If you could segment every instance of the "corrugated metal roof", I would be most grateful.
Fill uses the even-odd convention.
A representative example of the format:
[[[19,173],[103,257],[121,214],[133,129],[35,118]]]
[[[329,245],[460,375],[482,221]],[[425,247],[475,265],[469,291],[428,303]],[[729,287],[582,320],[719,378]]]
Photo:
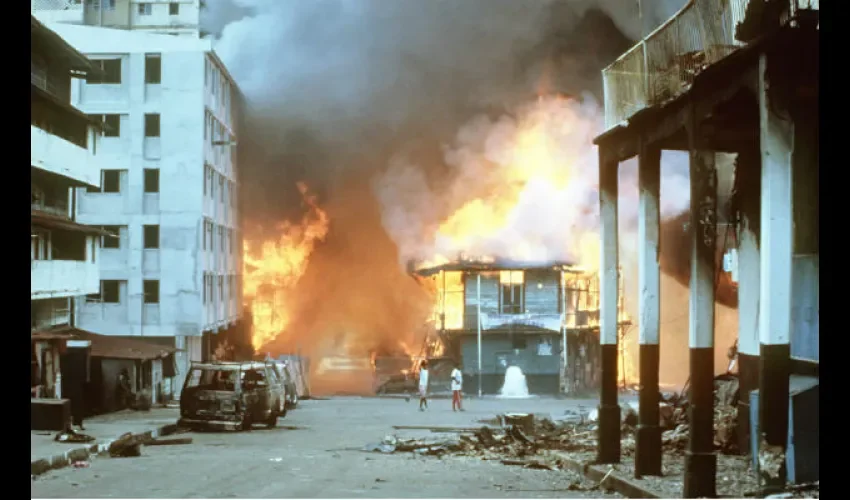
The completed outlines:
[[[132,339],[107,335],[102,335],[71,327],[61,327],[31,333],[32,340],[64,339],[69,340],[87,340],[91,342],[91,356],[114,359],[130,359],[143,361],[163,358],[178,351],[176,348]]]

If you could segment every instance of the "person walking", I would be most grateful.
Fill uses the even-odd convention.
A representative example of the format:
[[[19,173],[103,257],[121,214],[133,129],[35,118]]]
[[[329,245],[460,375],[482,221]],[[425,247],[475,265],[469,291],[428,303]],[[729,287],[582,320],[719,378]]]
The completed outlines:
[[[461,395],[463,376],[458,364],[456,364],[453,369],[451,375],[452,403],[452,407],[453,411],[463,411],[461,400]]]
[[[427,397],[427,393],[429,378],[429,373],[427,360],[423,360],[420,367],[419,376],[419,394],[420,398],[419,405],[419,411],[424,411],[428,408]]]

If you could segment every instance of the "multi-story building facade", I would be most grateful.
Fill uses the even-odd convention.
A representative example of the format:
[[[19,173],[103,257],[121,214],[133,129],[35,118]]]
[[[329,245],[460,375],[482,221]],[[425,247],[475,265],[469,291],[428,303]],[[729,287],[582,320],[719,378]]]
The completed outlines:
[[[70,104],[72,74],[80,76],[92,69],[92,62],[31,16],[31,329],[32,333],[31,358],[32,367],[31,384],[34,396],[59,397],[61,393],[59,354],[64,337],[56,327],[74,326],[76,306],[82,302],[87,294],[96,293],[100,287],[99,266],[100,228],[87,226],[75,219],[76,187],[98,188],[100,168],[96,160],[99,137],[99,124]]]
[[[117,29],[64,22],[49,25],[101,68],[101,76],[76,84],[71,90],[73,103],[103,124],[104,132],[98,151],[103,160],[100,188],[78,189],[77,217],[86,223],[100,226],[119,237],[105,241],[100,260],[100,286],[79,309],[80,327],[101,334],[139,337],[177,347],[175,387],[164,387],[165,392],[179,397],[180,384],[190,362],[209,358],[214,334],[237,327],[241,312],[241,240],[237,209],[236,127],[238,88],[213,50],[212,41],[195,36],[173,36],[154,32],[154,19],[141,30],[134,24]],[[153,8],[169,7],[167,2],[151,3]],[[89,23],[86,1],[83,22]],[[178,4],[199,6],[197,1]],[[158,26],[167,31],[168,21]],[[145,4],[132,2],[133,9]]]
[[[45,23],[57,22],[131,30],[173,35],[185,35],[197,38],[201,35],[199,29],[200,11],[205,2],[201,0],[152,0],[148,1],[126,0],[31,0],[31,10]]]

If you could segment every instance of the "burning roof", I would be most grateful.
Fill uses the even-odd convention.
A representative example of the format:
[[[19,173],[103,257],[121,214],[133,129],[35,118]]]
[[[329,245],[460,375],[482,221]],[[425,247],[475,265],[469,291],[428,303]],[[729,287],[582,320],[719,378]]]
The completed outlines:
[[[518,270],[540,270],[547,269],[578,273],[584,272],[584,269],[571,263],[564,261],[525,261],[497,258],[468,259],[463,258],[437,265],[424,264],[418,266],[412,262],[408,265],[411,273],[424,277],[428,277],[443,271],[485,271]]]

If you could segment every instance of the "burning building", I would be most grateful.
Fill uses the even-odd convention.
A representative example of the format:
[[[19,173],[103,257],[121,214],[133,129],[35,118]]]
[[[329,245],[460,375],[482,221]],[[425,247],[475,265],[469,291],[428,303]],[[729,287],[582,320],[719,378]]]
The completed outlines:
[[[512,366],[520,367],[526,377],[530,394],[580,393],[598,386],[599,346],[599,295],[597,274],[565,262],[524,262],[499,259],[472,260],[462,258],[442,265],[416,268],[414,274],[436,289],[434,315],[434,323],[448,355],[460,363],[464,374],[464,392],[471,394],[496,394],[502,385],[507,369]],[[620,303],[619,327],[623,329],[631,323]]]

